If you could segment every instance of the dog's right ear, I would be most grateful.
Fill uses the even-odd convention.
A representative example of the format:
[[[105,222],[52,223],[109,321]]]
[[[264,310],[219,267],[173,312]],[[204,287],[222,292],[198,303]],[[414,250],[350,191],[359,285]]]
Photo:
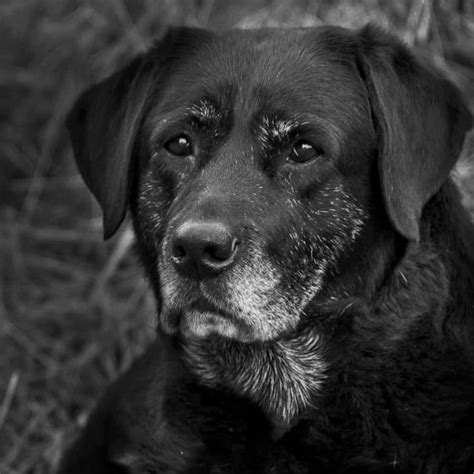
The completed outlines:
[[[132,162],[133,149],[137,132],[151,88],[151,72],[144,62],[143,57],[138,57],[125,68],[84,92],[77,101],[68,116],[66,122],[69,132],[76,161],[82,177],[102,208],[104,220],[104,237],[108,238],[114,234],[125,216],[133,171]]]
[[[73,107],[67,118],[66,124],[68,128],[77,165],[84,180],[102,208],[104,225],[104,235],[106,239],[113,235],[125,217],[134,173],[134,150],[138,131],[150,102],[149,98],[156,92],[171,73],[173,63],[199,47],[210,33],[205,30],[183,27],[169,28],[166,35],[147,53],[135,59],[126,67],[83,93]]]

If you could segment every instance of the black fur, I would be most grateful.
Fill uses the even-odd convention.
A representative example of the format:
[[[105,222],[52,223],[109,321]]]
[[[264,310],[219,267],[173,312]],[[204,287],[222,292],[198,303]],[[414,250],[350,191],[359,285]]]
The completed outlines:
[[[398,40],[372,26],[355,32],[332,26],[314,29],[235,31],[218,33],[175,27],[150,51],[123,70],[82,95],[67,121],[80,171],[104,211],[105,236],[111,236],[121,223],[129,201],[139,250],[157,300],[160,319],[156,343],[108,391],[79,438],[63,459],[60,473],[443,473],[471,473],[474,469],[474,229],[449,176],[472,120],[455,87],[410,53]],[[224,273],[211,277],[182,275],[173,264],[173,238],[183,225],[195,222],[217,222],[237,240],[235,260]],[[185,134],[194,145],[192,157],[174,156],[165,150],[169,140]],[[316,157],[305,164],[289,160],[294,145],[302,142],[312,144]]]

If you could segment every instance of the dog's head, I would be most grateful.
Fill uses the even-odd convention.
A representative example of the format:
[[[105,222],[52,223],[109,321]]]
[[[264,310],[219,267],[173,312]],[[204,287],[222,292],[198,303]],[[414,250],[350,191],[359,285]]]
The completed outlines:
[[[139,245],[161,306],[160,323],[165,331],[199,337],[214,333],[242,341],[275,339],[297,328],[308,304],[318,298],[334,298],[368,287],[374,272],[382,278],[384,270],[373,265],[381,260],[379,241],[419,240],[423,206],[441,188],[456,160],[471,119],[453,86],[413,58],[397,40],[371,27],[355,32],[332,26],[314,29],[235,31],[218,33],[186,28],[174,28],[150,51],[82,95],[70,115],[68,122],[79,170],[103,209],[105,236],[110,237],[121,224],[130,201]]]

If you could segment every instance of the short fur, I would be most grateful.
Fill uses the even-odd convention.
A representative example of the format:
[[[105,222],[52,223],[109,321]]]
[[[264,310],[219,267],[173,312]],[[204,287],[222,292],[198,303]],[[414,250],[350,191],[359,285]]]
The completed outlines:
[[[153,49],[81,97],[67,120],[79,169],[103,210],[105,237],[112,235],[121,223],[129,202],[140,256],[156,296],[159,315],[157,341],[107,393],[78,440],[64,457],[60,473],[349,473],[469,473],[474,467],[474,229],[449,176],[472,120],[455,87],[430,66],[415,58],[399,40],[371,26],[355,32],[332,26],[313,29],[234,31],[218,33],[188,28],[173,28]],[[173,241],[181,225],[196,222],[219,222],[239,241],[235,260],[224,272],[211,276],[182,274],[173,261]],[[184,134],[193,142],[193,154],[183,157],[165,151],[168,141]],[[301,164],[289,158],[296,143],[311,143],[315,158]]]

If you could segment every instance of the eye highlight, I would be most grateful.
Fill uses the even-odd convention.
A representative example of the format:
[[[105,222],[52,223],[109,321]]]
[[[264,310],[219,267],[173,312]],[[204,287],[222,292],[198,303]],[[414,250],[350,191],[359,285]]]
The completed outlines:
[[[322,151],[316,148],[308,142],[302,141],[298,141],[293,147],[288,156],[288,160],[299,163],[307,162],[318,157],[322,155]]]
[[[164,148],[171,154],[175,156],[183,157],[188,156],[193,154],[193,148],[190,139],[185,135],[180,135],[168,141],[164,144]]]

